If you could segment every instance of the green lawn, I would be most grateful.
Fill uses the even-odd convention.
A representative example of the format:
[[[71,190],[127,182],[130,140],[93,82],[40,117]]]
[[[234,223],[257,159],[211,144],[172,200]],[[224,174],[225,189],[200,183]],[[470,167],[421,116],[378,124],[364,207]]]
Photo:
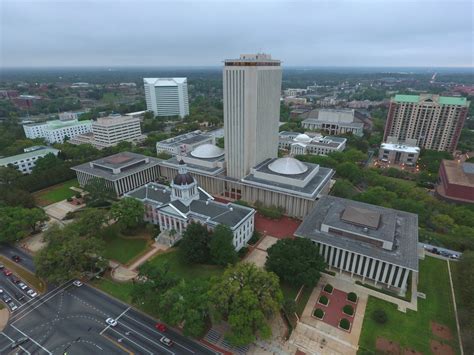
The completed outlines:
[[[420,266],[418,290],[426,294],[426,300],[418,298],[418,312],[407,310],[406,314],[398,311],[395,305],[370,296],[368,302],[361,335],[359,342],[360,349],[374,351],[377,337],[381,336],[399,343],[402,348],[408,347],[426,354],[431,354],[429,340],[437,338],[431,333],[430,320],[450,327],[454,339],[449,342],[457,354],[458,348],[453,303],[450,287],[447,265],[445,261],[427,256],[424,260],[420,260]],[[377,309],[383,309],[387,313],[389,321],[383,325],[376,324],[371,318],[371,313]]]
[[[73,196],[77,193],[69,188],[72,187],[79,187],[77,179],[73,179],[60,184],[56,185],[43,190],[37,192],[33,194],[36,201],[39,206],[46,206],[56,202],[58,202]]]
[[[159,254],[154,257],[147,262],[154,265],[158,265],[168,263],[173,274],[183,279],[188,281],[193,280],[198,278],[203,279],[208,279],[214,276],[218,276],[222,274],[224,270],[224,268],[215,265],[193,264],[186,264],[181,262],[178,257],[177,250],[175,249],[165,253]]]
[[[116,224],[105,229],[101,232],[101,236],[106,243],[104,256],[108,259],[117,261],[123,264],[126,264],[144,252],[147,248],[148,240],[144,238],[128,237],[121,235]]]
[[[129,282],[120,283],[111,280],[107,278],[102,278],[97,280],[97,279],[92,282],[92,285],[113,296],[127,303],[131,303],[131,294],[133,287],[133,283]]]

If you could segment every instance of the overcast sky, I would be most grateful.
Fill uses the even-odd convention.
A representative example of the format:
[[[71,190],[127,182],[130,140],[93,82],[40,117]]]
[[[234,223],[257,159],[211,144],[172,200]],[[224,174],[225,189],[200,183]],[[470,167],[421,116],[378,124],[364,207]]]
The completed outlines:
[[[101,0],[90,1],[78,0],[0,0],[0,66],[6,67],[103,66],[220,66],[223,59],[237,57],[240,53],[267,52],[288,66],[419,66],[426,67],[455,66],[473,66],[473,6],[471,0],[362,0],[358,1],[330,0],[296,1],[270,0],[212,1],[152,0],[148,1],[138,0],[119,1]]]

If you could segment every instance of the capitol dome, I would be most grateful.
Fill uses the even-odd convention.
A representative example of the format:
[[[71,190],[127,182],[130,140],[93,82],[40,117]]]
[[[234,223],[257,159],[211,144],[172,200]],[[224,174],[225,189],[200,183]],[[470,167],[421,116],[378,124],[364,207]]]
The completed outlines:
[[[294,139],[294,141],[302,143],[307,143],[311,142],[312,138],[305,134],[298,134]]]
[[[205,159],[214,158],[216,158],[223,155],[225,151],[221,148],[220,148],[215,145],[211,144],[207,143],[209,144],[204,144],[199,146],[192,151],[191,154],[193,157]]]
[[[291,157],[286,157],[277,159],[271,163],[268,167],[273,172],[285,175],[294,175],[301,174],[307,171],[308,167],[303,163],[296,159]]]

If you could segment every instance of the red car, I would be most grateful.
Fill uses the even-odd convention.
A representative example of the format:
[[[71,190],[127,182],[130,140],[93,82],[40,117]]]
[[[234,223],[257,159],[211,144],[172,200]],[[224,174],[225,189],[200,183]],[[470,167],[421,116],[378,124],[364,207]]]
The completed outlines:
[[[6,269],[3,271],[3,272],[5,276],[9,276],[13,274],[12,273],[10,270]]]
[[[162,332],[165,332],[166,330],[166,326],[162,323],[157,323],[155,326],[156,329]]]
[[[22,260],[21,259],[20,256],[16,255],[14,255],[10,258],[12,258],[12,260],[18,263]]]

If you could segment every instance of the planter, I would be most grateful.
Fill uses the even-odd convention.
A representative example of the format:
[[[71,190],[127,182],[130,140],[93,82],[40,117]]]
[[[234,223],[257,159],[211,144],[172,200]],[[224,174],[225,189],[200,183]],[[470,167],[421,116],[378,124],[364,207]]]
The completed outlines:
[[[353,292],[351,292],[347,295],[346,300],[355,304],[355,302],[356,304],[358,300],[358,296]]]
[[[350,333],[352,325],[351,322],[344,318],[342,318],[339,322],[338,324],[338,328],[349,333]],[[348,324],[348,326],[346,327],[341,326],[341,322],[342,323]],[[344,319],[347,322],[343,322]]]
[[[350,305],[345,305],[342,310],[344,314],[350,317],[354,317],[355,311],[354,307],[353,307]]]
[[[322,320],[324,318],[325,314],[325,313],[322,309],[318,308],[317,308],[313,310],[312,316],[315,317],[317,319]]]
[[[318,303],[324,306],[328,306],[330,302],[330,301],[326,296],[322,295],[320,295],[320,297],[318,299]],[[325,303],[323,302],[328,301]]]
[[[329,294],[332,294],[334,289],[332,285],[328,284],[326,284],[323,289],[324,291],[325,292]]]

